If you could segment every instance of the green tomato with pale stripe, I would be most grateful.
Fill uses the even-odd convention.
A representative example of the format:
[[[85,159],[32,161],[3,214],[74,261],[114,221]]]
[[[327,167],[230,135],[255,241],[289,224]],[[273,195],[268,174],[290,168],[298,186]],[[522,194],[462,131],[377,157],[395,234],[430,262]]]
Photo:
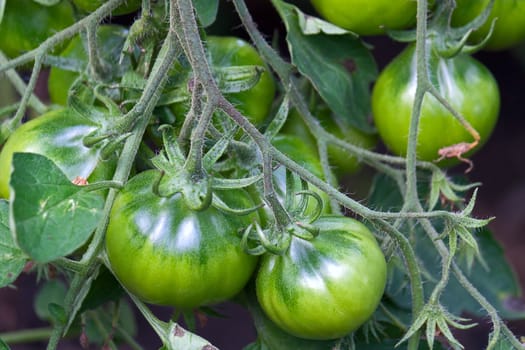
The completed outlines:
[[[318,340],[326,340],[340,338],[355,330],[371,317],[378,305],[385,289],[387,272],[385,258],[374,236],[366,226],[354,219],[342,216],[323,216],[313,223],[320,231],[319,235],[310,241],[293,237],[289,248],[284,255],[276,255],[268,254],[262,257],[256,280],[256,291],[258,300],[266,315],[278,326],[290,334],[302,338]]]
[[[245,285],[255,269],[258,258],[245,253],[241,246],[241,238],[240,231],[259,218],[256,213],[240,216],[226,213],[212,206],[200,211],[193,211],[187,207],[180,193],[169,197],[161,197],[154,193],[153,186],[159,175],[159,171],[149,170],[133,177],[118,194],[113,205],[106,236],[106,250],[113,272],[121,283],[131,292],[146,302],[186,309],[222,302],[236,295]],[[218,191],[222,200],[232,208],[247,208],[255,206],[247,193],[242,190]]]

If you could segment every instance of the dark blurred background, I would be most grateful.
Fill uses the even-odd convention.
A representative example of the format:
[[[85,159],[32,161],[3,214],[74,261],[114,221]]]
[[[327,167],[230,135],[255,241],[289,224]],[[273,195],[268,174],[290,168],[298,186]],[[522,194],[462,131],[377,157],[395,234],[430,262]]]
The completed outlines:
[[[507,257],[523,287],[525,283],[525,138],[525,43],[510,51],[496,52],[481,52],[474,55],[491,70],[498,81],[501,91],[501,108],[499,121],[491,139],[473,158],[476,168],[468,175],[472,182],[482,182],[475,211],[477,217],[497,217],[489,225],[498,240],[503,246]],[[23,274],[15,283],[16,289],[0,288],[0,333],[36,327],[42,327],[47,325],[37,319],[32,307],[33,297],[36,289],[35,276]],[[200,334],[222,349],[234,350],[241,349],[247,344],[255,339],[255,333],[248,313],[240,307],[232,303],[219,306],[220,311],[228,317],[223,319],[209,319],[206,326],[198,328]],[[276,33],[280,33],[278,39],[283,40],[282,24],[267,1],[247,1],[260,30],[270,38]],[[217,34],[228,34],[246,37],[229,2],[221,1],[221,12],[218,23],[211,29]],[[404,46],[387,38],[370,38],[365,40],[374,46],[373,52],[380,68],[384,67]],[[485,319],[478,320],[482,326],[470,331],[457,332],[466,349],[482,349],[486,344],[487,335],[491,330]],[[156,336],[144,320],[135,312],[139,320],[138,339],[145,349],[156,349],[161,345]],[[525,335],[525,321],[508,321],[512,330],[519,335]],[[45,348],[44,342],[28,345],[16,345],[13,349],[24,350]],[[80,349],[76,340],[63,342],[60,349]],[[158,307],[154,309],[164,319],[169,318],[172,310]],[[45,98],[45,73],[40,82],[39,94]],[[112,19],[117,22],[130,23],[133,16]],[[463,165],[450,171],[460,173],[465,169]],[[307,9],[303,0],[301,7]]]

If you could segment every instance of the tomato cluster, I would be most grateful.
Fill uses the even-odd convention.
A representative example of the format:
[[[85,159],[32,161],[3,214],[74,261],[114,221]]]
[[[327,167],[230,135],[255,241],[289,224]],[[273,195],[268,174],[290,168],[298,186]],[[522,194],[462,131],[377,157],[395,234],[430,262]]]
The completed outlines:
[[[325,340],[340,338],[356,330],[372,316],[383,297],[387,276],[386,260],[372,232],[359,221],[336,213],[327,194],[277,163],[262,187],[260,149],[222,113],[214,110],[202,146],[203,170],[191,166],[192,147],[205,100],[194,101],[195,76],[188,58],[179,53],[156,105],[129,179],[115,196],[105,236],[105,250],[112,272],[127,290],[148,303],[172,306],[185,311],[225,301],[238,295],[252,280],[260,307],[275,324],[292,335],[307,339]],[[120,117],[130,112],[144,90],[153,59],[162,53],[156,35],[166,29],[162,20],[155,22],[152,10],[152,28],[130,29],[117,25],[100,25],[96,32],[103,76],[93,77],[94,65],[86,50],[86,40],[81,35],[72,39],[49,72],[48,91],[55,109],[22,124],[10,136],[0,152],[0,197],[9,198],[13,154],[19,152],[37,153],[50,158],[71,181],[80,177],[88,183],[111,179],[116,169],[120,150],[118,142],[126,138],[129,131]],[[435,161],[449,146],[486,143],[495,125],[499,109],[499,91],[495,79],[483,65],[465,53],[446,58],[429,42],[429,80],[437,92],[476,132],[468,131],[442,102],[427,94],[422,106],[417,144],[417,159]],[[209,35],[203,41],[208,61],[219,86],[225,78],[225,96],[262,134],[271,129],[270,115],[277,114],[275,80],[256,49],[241,38]],[[417,83],[415,47],[410,45],[382,71],[373,87],[371,105],[374,124],[382,141],[395,155],[406,156]],[[74,0],[43,8],[31,0],[7,1],[1,28],[0,49],[12,57],[32,49],[55,32],[73,23],[71,3],[80,15],[95,11],[104,1]],[[327,20],[361,35],[378,35],[389,29],[405,29],[415,23],[416,1],[312,0],[312,4]],[[327,145],[328,165],[321,167],[317,141],[301,115],[294,108],[268,141],[280,152],[323,181],[331,164],[339,178],[356,172],[362,166],[358,158],[331,144]],[[338,116],[317,94],[310,106],[314,121],[338,138],[368,151],[376,146],[377,136],[354,127],[346,116]],[[516,2],[513,12],[497,0],[490,18],[502,17],[487,47],[498,49],[512,45],[525,35],[516,22],[525,11],[525,2]],[[31,26],[20,26],[20,15],[30,7],[30,12],[64,20],[45,24],[45,30],[36,26],[45,21],[31,21]],[[131,13],[139,8],[142,0],[129,0],[115,10],[114,15]],[[452,23],[460,25],[471,20],[465,17],[467,2],[459,1]],[[466,153],[456,150],[459,160]],[[218,152],[225,139],[229,143]],[[506,35],[510,25],[514,34]],[[253,182],[239,181],[257,177]],[[485,26],[478,32],[485,36]]]

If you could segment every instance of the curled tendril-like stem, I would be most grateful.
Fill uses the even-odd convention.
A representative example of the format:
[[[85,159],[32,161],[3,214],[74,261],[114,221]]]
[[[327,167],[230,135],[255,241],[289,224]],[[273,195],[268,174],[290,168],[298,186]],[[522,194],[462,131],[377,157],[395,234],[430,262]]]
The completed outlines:
[[[307,199],[302,207],[299,208],[301,214],[300,218],[305,220],[306,222],[311,223],[318,219],[322,212],[324,206],[323,201],[319,194],[313,191],[307,190],[303,191],[295,192],[296,196],[301,196]],[[309,202],[308,198],[313,198],[315,201],[314,209],[312,213],[307,215],[305,213],[308,207]]]
[[[319,232],[319,228],[316,227],[310,224],[306,224],[301,222],[296,222],[289,227],[288,230],[291,234],[299,238],[306,240],[311,240],[318,236]]]
[[[265,205],[262,203],[251,207],[245,208],[232,208],[225,203],[215,192],[212,195],[212,203],[211,201],[212,206],[221,211],[226,213],[235,215],[240,216],[248,215],[255,212]]]
[[[241,244],[245,252],[252,255],[260,255],[267,252],[277,255],[283,255],[289,247],[292,236],[289,231],[278,227],[277,225],[273,225],[268,228],[263,230],[259,224],[256,222],[253,224],[249,225],[243,234]],[[256,246],[252,248],[249,247],[249,240],[250,240],[259,242]]]

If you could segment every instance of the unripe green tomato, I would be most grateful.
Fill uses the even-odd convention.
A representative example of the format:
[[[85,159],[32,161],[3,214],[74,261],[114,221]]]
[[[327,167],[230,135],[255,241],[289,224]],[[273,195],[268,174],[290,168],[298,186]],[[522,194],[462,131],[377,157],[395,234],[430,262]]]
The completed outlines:
[[[453,108],[463,116],[480,135],[480,144],[466,155],[470,155],[487,141],[496,123],[498,116],[500,99],[498,85],[488,69],[469,55],[459,55],[449,59],[440,58],[432,52],[430,56],[429,69],[432,83]],[[409,129],[417,82],[416,71],[415,49],[413,45],[407,48],[388,65],[380,74],[372,92],[372,106],[374,121],[380,136],[387,147],[397,155],[406,156]],[[431,161],[439,158],[438,151],[443,148],[464,142],[470,143],[474,141],[473,137],[448,110],[427,92],[422,105],[417,143],[417,159]],[[448,165],[458,163],[455,159],[439,164]]]
[[[347,29],[360,35],[372,35],[383,34],[385,29],[401,29],[406,28],[415,23],[417,2],[413,0],[311,0],[316,10],[327,20],[343,28]]]
[[[525,0],[495,0],[493,7],[488,18],[482,27],[471,34],[470,38],[472,42],[478,42],[484,39],[489,32],[493,20],[497,18],[493,32],[490,38],[484,48],[490,50],[502,50],[512,47],[525,40]],[[456,0],[456,8],[453,13],[452,22],[453,26],[462,26],[473,20],[476,16],[480,15],[489,3],[490,0]]]
[[[116,65],[122,48],[128,32],[126,28],[116,25],[100,25],[97,30],[97,34],[98,46],[101,58],[112,65]],[[51,67],[48,81],[48,90],[51,102],[65,106],[67,102],[68,92],[72,84],[78,76],[78,73],[64,70],[56,67]],[[88,55],[86,49],[80,36],[76,36],[61,53],[60,57],[79,60],[85,62],[84,67],[88,66]]]
[[[106,237],[106,249],[112,270],[123,285],[131,292],[146,302],[191,310],[197,307],[225,301],[240,292],[251,276],[256,266],[258,258],[245,253],[241,247],[241,231],[257,219],[257,213],[241,216],[226,213],[212,206],[200,211],[193,211],[187,207],[180,193],[167,198],[157,196],[153,191],[153,186],[159,175],[159,171],[149,170],[134,176],[117,195],[111,211]],[[232,208],[249,208],[255,205],[244,190],[229,190],[216,193]]]
[[[289,249],[282,255],[265,254],[261,259],[261,263],[256,279],[256,291],[258,300],[264,312],[276,325],[292,335],[303,338],[317,340],[324,340],[340,338],[355,330],[371,317],[382,297],[386,283],[387,268],[384,256],[375,238],[366,226],[356,220],[342,216],[327,216],[320,218],[312,224],[320,229],[319,235],[310,241],[293,237]]]
[[[117,7],[112,13],[114,15],[122,15],[131,13],[136,11],[140,8],[142,0],[126,0],[123,4]],[[93,12],[109,0],[73,0],[73,3],[80,9],[86,12]]]
[[[24,152],[40,154],[49,158],[61,169],[71,181],[78,176],[88,180],[88,182],[94,182],[98,180],[107,180],[111,178],[116,165],[115,158],[105,161],[100,158],[100,148],[95,146],[91,148],[84,146],[83,137],[96,130],[97,126],[73,110],[65,108],[51,111],[23,124],[11,134],[0,153],[0,198],[9,198],[9,186],[12,157],[15,152]]]
[[[68,1],[64,0],[53,6],[44,6],[37,3],[32,0],[7,0],[4,11],[4,15],[0,25],[0,50],[8,57],[12,58],[20,55],[37,47],[50,36],[74,23],[73,11]]]

